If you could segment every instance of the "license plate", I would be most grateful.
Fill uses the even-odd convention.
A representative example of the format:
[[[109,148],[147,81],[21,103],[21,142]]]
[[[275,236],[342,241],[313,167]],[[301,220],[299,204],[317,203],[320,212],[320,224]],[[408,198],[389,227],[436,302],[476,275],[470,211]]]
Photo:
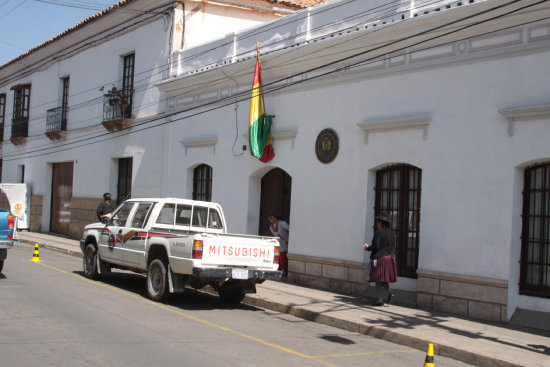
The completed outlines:
[[[237,279],[248,279],[248,270],[246,269],[241,269],[233,268],[232,271],[232,278]]]

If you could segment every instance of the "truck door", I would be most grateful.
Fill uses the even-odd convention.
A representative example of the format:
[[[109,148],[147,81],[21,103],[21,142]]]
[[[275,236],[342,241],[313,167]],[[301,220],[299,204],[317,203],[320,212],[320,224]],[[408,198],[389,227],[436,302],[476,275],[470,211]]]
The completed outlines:
[[[124,243],[121,235],[128,219],[132,211],[137,204],[133,202],[127,202],[114,212],[106,226],[99,236],[99,253],[102,258],[113,262],[123,264],[123,254],[122,252]]]
[[[145,247],[148,233],[145,229],[154,205],[150,202],[141,202],[134,211],[127,222],[127,227],[120,229],[121,239],[123,242],[122,253],[123,251],[123,261],[128,264],[145,268]]]

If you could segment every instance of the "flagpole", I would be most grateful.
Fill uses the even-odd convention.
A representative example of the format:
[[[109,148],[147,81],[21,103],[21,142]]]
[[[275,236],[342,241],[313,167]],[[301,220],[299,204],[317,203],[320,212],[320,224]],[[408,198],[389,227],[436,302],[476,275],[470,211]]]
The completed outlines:
[[[261,97],[262,103],[262,105],[264,113],[266,113],[265,102],[263,90],[263,86],[261,82],[261,71],[260,58],[259,41],[257,41],[257,57],[260,75],[260,79],[259,92]]]

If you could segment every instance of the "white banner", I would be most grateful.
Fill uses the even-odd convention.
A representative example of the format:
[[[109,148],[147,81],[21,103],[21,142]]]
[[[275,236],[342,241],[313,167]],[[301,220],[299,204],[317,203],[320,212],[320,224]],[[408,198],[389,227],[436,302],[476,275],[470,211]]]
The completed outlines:
[[[10,206],[10,210],[13,215],[17,217],[17,229],[29,229],[30,225],[30,209],[31,189],[30,184],[22,183],[17,184],[1,183],[0,186],[0,190],[7,195]]]

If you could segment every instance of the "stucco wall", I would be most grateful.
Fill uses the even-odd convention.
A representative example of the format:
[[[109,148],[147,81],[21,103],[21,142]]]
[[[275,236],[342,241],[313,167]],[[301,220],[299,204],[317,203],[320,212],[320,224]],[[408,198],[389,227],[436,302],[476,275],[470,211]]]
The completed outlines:
[[[180,124],[170,126],[170,135],[181,141],[210,137],[218,138],[215,145],[187,149],[181,144],[174,144],[167,152],[172,169],[165,175],[168,185],[166,194],[178,196],[189,192],[191,167],[203,162],[213,167],[213,199],[224,206],[231,231],[255,234],[258,228],[259,182],[264,173],[275,167],[285,170],[292,178],[291,228],[289,254],[298,256],[332,259],[347,262],[368,261],[361,245],[372,238],[375,174],[377,169],[395,163],[406,163],[422,169],[419,270],[499,281],[510,284],[514,291],[500,287],[500,292],[508,293],[508,308],[498,305],[498,319],[508,319],[516,306],[550,311],[550,301],[517,295],[518,270],[521,218],[522,169],[533,162],[550,160],[550,146],[547,142],[549,117],[541,117],[516,123],[513,136],[509,134],[508,120],[499,110],[521,106],[544,105],[550,100],[550,74],[541,72],[550,62],[549,49],[531,48],[529,52],[506,52],[506,44],[499,44],[496,36],[483,42],[495,42],[484,55],[447,57],[442,59],[438,56],[414,67],[388,63],[383,71],[333,75],[323,80],[265,95],[267,112],[275,115],[273,131],[296,130],[294,139],[274,140],[275,158],[265,165],[241,150],[247,143],[248,103],[240,102],[195,117],[183,118]],[[339,136],[340,150],[337,159],[329,164],[320,163],[315,156],[314,145],[318,132],[327,127],[333,128]],[[429,122],[426,128],[404,129],[398,128],[365,134],[359,125],[371,122],[404,121],[419,117]],[[418,282],[400,278],[397,287],[417,291]],[[192,93],[198,101],[209,92],[205,90]],[[187,182],[187,189],[177,185],[182,181]],[[520,34],[530,34],[526,27]],[[535,39],[525,38],[526,45]]]

